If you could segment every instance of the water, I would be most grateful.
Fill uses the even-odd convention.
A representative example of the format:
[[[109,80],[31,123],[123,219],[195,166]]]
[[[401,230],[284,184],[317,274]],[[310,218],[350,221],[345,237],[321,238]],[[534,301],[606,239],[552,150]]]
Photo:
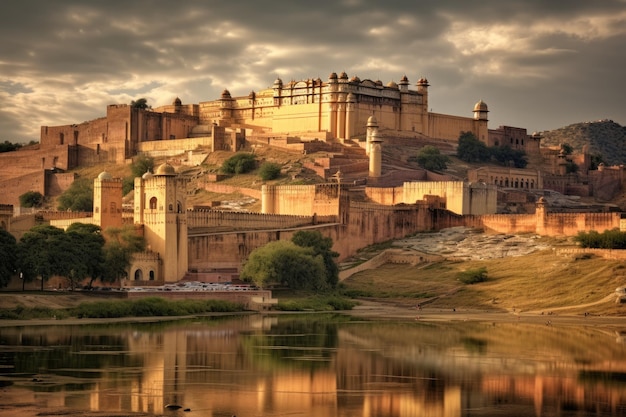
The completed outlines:
[[[594,326],[551,326],[523,323],[489,323],[457,322],[449,323],[369,321],[338,315],[257,315],[226,318],[212,318],[144,324],[0,327],[0,403],[12,393],[19,393],[20,400],[54,408],[115,412],[137,411],[176,416],[345,416],[384,417],[422,416],[439,417],[480,416],[626,416],[626,347],[620,331]],[[175,411],[165,408],[171,404],[183,407]]]

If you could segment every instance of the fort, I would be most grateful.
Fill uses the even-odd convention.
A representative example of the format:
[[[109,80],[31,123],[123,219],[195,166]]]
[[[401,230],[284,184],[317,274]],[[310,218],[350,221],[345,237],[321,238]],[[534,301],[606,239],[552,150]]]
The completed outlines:
[[[387,83],[332,73],[325,82],[318,78],[285,83],[277,78],[271,87],[236,98],[226,89],[217,100],[183,105],[179,97],[170,105],[149,109],[122,104],[108,105],[105,117],[83,123],[52,127],[42,126],[40,144],[0,157],[7,167],[0,179],[6,190],[0,210],[0,225],[18,237],[32,225],[43,221],[62,228],[78,221],[96,224],[104,228],[132,224],[144,235],[150,250],[136,255],[124,285],[155,285],[183,280],[228,281],[237,277],[242,264],[254,249],[276,240],[289,239],[298,230],[311,229],[333,239],[335,249],[343,260],[365,246],[422,232],[457,226],[478,228],[497,233],[532,233],[549,236],[574,235],[580,231],[626,229],[620,212],[555,212],[541,193],[547,190],[610,198],[623,189],[625,175],[621,167],[603,167],[590,171],[588,157],[574,161],[582,168],[576,178],[565,171],[566,155],[540,147],[540,135],[527,133],[525,129],[506,126],[488,129],[488,106],[480,99],[471,110],[472,118],[428,112],[429,82],[421,77],[412,90],[407,77]],[[39,213],[13,217],[13,206],[19,206],[18,196],[25,191],[38,191],[47,196],[58,195],[69,187],[75,177],[71,170],[81,166],[130,163],[138,154],[199,165],[211,152],[247,150],[257,147],[276,147],[298,155],[321,153],[305,167],[321,177],[322,183],[307,185],[263,185],[260,190],[249,190],[261,203],[261,213],[225,211],[211,205],[191,207],[187,204],[189,178],[167,163],[135,180],[131,210],[125,208],[121,180],[104,171],[94,181],[94,213]],[[545,170],[487,166],[468,171],[467,178],[390,164],[382,158],[385,147],[434,145],[446,153],[453,153],[461,132],[470,132],[488,146],[508,146],[534,157],[548,158]],[[500,210],[503,201],[519,207],[514,215]],[[213,183],[205,172],[206,187],[230,187]],[[527,199],[526,191],[537,192],[538,199]]]

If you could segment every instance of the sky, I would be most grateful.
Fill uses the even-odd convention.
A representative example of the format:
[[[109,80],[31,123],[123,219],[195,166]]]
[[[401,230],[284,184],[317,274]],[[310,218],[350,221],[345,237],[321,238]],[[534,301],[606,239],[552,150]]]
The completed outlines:
[[[626,0],[485,0],[478,2],[463,0],[320,0],[316,1],[284,0],[5,0],[0,9],[0,141],[23,142],[39,139],[40,127],[79,123],[105,116],[106,106],[146,98],[152,108],[171,103],[177,96],[186,104],[217,99],[225,88],[235,97],[268,88],[278,76],[285,82],[318,77],[326,81],[330,73],[345,71],[349,77],[397,82],[406,74],[413,88],[420,77],[429,79],[429,105],[433,112],[471,117],[474,104],[481,99],[489,105],[489,128],[503,125],[527,128],[528,133],[556,129],[573,123],[609,119],[626,126]]]

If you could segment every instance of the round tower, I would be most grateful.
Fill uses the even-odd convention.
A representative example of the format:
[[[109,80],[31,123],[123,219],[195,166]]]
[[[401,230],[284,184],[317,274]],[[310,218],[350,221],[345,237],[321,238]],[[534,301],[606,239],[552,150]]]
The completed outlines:
[[[371,150],[371,139],[374,134],[378,135],[377,134],[378,130],[378,123],[376,118],[373,115],[368,118],[366,129],[366,155],[369,155]]]
[[[110,173],[103,171],[94,181],[94,188],[93,215],[94,223],[98,225],[103,230],[109,227],[122,227],[122,180],[118,178],[113,178]]]
[[[480,101],[475,104],[473,111],[475,120],[481,120],[487,121],[488,119],[488,112],[489,112],[487,104],[482,100],[478,100]]]
[[[378,131],[374,131],[370,139],[371,147],[369,157],[369,178],[378,178],[381,176],[382,168],[382,150],[381,146],[382,140],[378,135]]]

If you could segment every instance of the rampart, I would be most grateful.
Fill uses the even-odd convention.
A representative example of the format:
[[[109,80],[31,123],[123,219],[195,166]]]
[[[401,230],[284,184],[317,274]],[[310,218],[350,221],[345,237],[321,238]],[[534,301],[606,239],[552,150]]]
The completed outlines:
[[[212,210],[196,209],[187,212],[187,222],[191,235],[200,231],[217,230],[246,230],[295,228],[323,223],[337,223],[337,215],[321,216],[278,215],[272,214],[234,212],[218,210]]]
[[[438,255],[428,254],[417,251],[410,251],[398,249],[390,249],[384,251],[373,258],[352,268],[340,271],[339,276],[340,281],[344,280],[355,274],[366,270],[378,268],[378,267],[388,263],[397,264],[406,264],[417,265],[426,262],[435,262],[443,260],[443,257]]]
[[[311,215],[326,216],[339,215],[341,202],[340,193],[341,186],[338,184],[317,184],[313,185],[299,185],[277,186],[264,185],[262,188],[262,212],[269,214],[306,215],[313,216]]]

